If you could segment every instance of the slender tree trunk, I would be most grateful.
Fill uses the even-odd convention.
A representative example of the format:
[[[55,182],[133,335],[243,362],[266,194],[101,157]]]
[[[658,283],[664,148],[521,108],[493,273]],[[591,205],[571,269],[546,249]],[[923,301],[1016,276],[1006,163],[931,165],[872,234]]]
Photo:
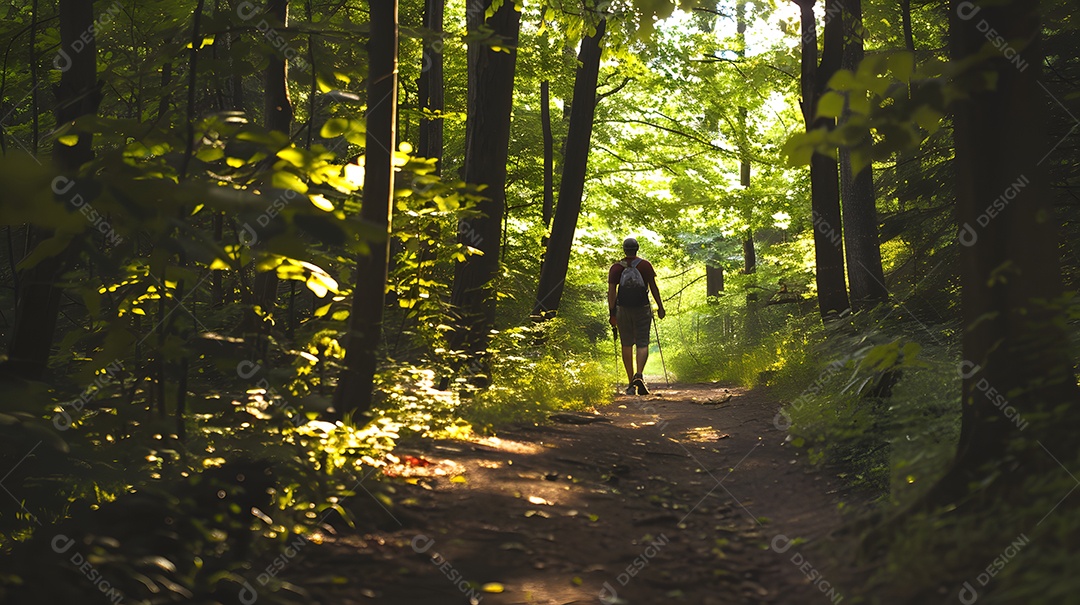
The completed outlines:
[[[424,26],[429,32],[438,36],[432,41],[424,45],[422,69],[418,84],[419,96],[419,107],[432,112],[442,112],[444,108],[444,75],[443,42],[441,35],[444,30],[444,18],[445,0],[425,0]],[[436,159],[436,174],[440,174],[443,154],[444,123],[441,118],[433,120],[422,119],[420,123],[419,150],[421,156]]]
[[[554,159],[553,155],[554,145],[551,122],[550,99],[550,81],[544,80],[541,84],[541,122],[544,150],[544,183],[542,217],[545,232],[550,226],[554,211]],[[546,249],[547,239],[546,235],[542,243]]]
[[[61,252],[43,260],[27,270],[20,281],[22,291],[19,296],[12,336],[8,351],[9,358],[3,365],[4,373],[32,380],[40,379],[46,370],[56,326],[62,290],[55,283],[73,254],[74,247],[69,245]],[[101,99],[100,85],[97,79],[96,44],[94,37],[84,35],[93,27],[94,15],[91,3],[80,0],[59,0],[60,57],[68,66],[62,73],[56,91],[56,121],[58,126],[69,124],[81,116],[96,114]],[[63,190],[64,203],[82,190],[76,177],[79,167],[93,159],[92,136],[79,133],[77,144],[70,146],[55,142],[52,156],[55,167],[72,185],[54,184],[54,191]],[[53,233],[37,229],[31,229],[37,237],[34,246],[49,238]]]
[[[743,247],[743,255],[744,263],[743,274],[752,274],[756,273],[756,256],[753,231],[748,229],[742,243]]]
[[[740,183],[745,196],[750,186],[751,180],[751,165],[750,160],[749,137],[747,130],[747,109],[743,107],[738,107],[740,132],[737,136],[739,141],[740,167]],[[752,228],[748,228],[743,240],[744,274],[756,274],[756,254]],[[747,25],[745,20],[746,4],[740,0],[736,6],[737,38],[738,46],[736,50],[737,57],[745,58],[745,33]],[[756,290],[747,291],[746,300],[748,305],[758,299]],[[753,212],[751,204],[746,204],[750,209],[750,224],[752,224]]]
[[[264,117],[268,129],[283,132],[287,135],[291,134],[294,111],[288,88],[288,63],[286,57],[273,54],[268,57],[268,65],[265,71]],[[279,279],[275,270],[258,273],[253,282],[253,303],[261,308],[263,314],[271,313],[276,305]],[[288,27],[289,0],[270,0],[267,4],[267,14],[273,26]]]
[[[365,149],[365,173],[361,216],[363,220],[380,228],[384,235],[380,240],[369,242],[370,253],[357,259],[357,275],[346,343],[345,367],[334,393],[334,407],[338,414],[361,413],[371,408],[373,394],[373,384],[378,362],[378,350],[382,336],[382,327],[387,285],[394,183],[392,155],[396,139],[395,129],[397,108],[398,64],[398,0],[382,0],[371,4],[370,19],[368,97],[369,101]]]
[[[31,8],[31,22],[29,39],[31,83],[31,126],[32,132],[31,153],[36,157],[39,150],[39,112],[37,91],[39,87],[38,74],[37,38],[38,24],[38,12],[39,4],[38,0],[33,0]]]
[[[868,128],[862,138],[854,147],[841,147],[839,151],[843,221],[843,230],[851,304],[854,311],[871,308],[886,301],[888,296],[885,284],[880,253],[879,232],[871,163],[871,137]],[[854,72],[864,56],[861,0],[844,0],[842,19],[844,27],[844,46],[841,67]],[[845,99],[845,105],[838,126],[843,127],[852,115],[849,97]],[[855,162],[866,163],[863,167],[856,166]]]
[[[907,208],[909,201],[914,201],[911,196],[912,183],[920,182],[923,177],[920,151],[917,146],[914,150],[902,150],[897,155],[896,164],[897,180],[903,183],[903,189],[898,194],[898,210],[903,213]],[[900,0],[900,4],[902,19],[902,27],[906,50],[912,54],[912,60],[917,64],[915,53],[915,41],[912,27],[911,8],[911,0]],[[913,274],[913,288],[917,290],[917,275]],[[913,261],[917,274],[918,260],[917,256]],[[910,100],[911,88],[909,84],[907,92]]]
[[[482,251],[483,255],[472,255],[456,266],[451,302],[458,316],[457,324],[450,338],[452,348],[477,353],[486,349],[487,340],[495,321],[495,302],[491,282],[498,273],[501,246],[500,235],[505,206],[505,189],[517,44],[520,27],[520,16],[512,2],[502,2],[487,24],[499,39],[500,51],[493,50],[490,45],[475,42],[469,45],[469,97],[466,136],[464,179],[467,183],[486,186],[482,194],[485,198],[476,206],[481,216],[462,221],[459,227],[459,241]],[[467,0],[468,31],[476,33],[492,0]]]
[[[953,0],[950,7],[954,60],[961,61],[978,53],[987,41],[978,26],[983,20],[1008,40],[1029,42],[1017,55],[1026,66],[1022,69],[1005,57],[994,55],[973,68],[992,72],[992,77],[973,73],[965,82],[997,81],[995,89],[982,91],[959,103],[955,110],[958,216],[960,231],[963,337],[962,427],[957,454],[951,469],[930,493],[932,504],[949,504],[989,476],[1011,456],[1025,463],[1024,472],[1004,475],[1013,482],[1041,467],[1059,468],[1036,442],[1065,448],[1075,433],[1078,395],[1061,301],[1062,285],[1057,235],[1053,222],[1045,218],[1053,212],[1045,168],[1039,163],[1053,143],[1046,135],[1046,104],[1038,84],[1043,65],[1038,4],[1022,0],[983,5],[973,19],[970,4]],[[1005,397],[1019,415],[1009,420],[989,389]],[[1012,196],[990,221],[978,221],[1006,193]]]
[[[816,152],[811,159],[811,200],[815,243],[816,277],[820,314],[827,320],[845,311],[849,306],[844,271],[844,257],[841,226],[838,165],[835,159]],[[802,89],[804,117],[808,130],[834,126],[834,121],[826,118],[815,119],[817,104],[827,82],[840,66],[843,32],[839,15],[842,0],[827,0],[823,49],[820,68],[817,62],[817,27],[813,9],[816,0],[801,0],[802,44]]]
[[[912,25],[911,10],[911,0],[900,0],[903,37],[905,42],[905,47],[908,52],[914,53],[916,51]]]
[[[724,290],[724,271],[722,266],[717,265],[707,264],[706,269],[706,284],[707,296],[714,297],[718,297]]]
[[[602,52],[600,44],[605,32],[606,20],[601,19],[594,34],[585,37],[582,43],[579,58],[580,64],[577,70],[562,176],[552,230],[540,275],[537,296],[532,313],[536,316],[550,317],[558,310],[564,286],[577,224],[581,208],[592,132],[596,109],[598,77]]]

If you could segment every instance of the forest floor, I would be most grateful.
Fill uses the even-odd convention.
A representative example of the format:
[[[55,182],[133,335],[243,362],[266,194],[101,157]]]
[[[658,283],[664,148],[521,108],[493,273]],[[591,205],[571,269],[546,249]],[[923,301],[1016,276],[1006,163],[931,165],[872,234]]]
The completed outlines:
[[[395,452],[403,461],[384,470],[390,477],[359,487],[352,508],[367,517],[356,530],[341,531],[303,549],[280,576],[307,589],[312,603],[457,604],[481,601],[486,604],[683,603],[699,605],[738,603],[838,603],[844,594],[830,583],[829,571],[816,567],[813,542],[840,526],[839,502],[861,499],[832,475],[810,465],[804,452],[784,443],[785,434],[772,425],[779,404],[764,391],[705,385],[674,385],[644,397],[622,395],[597,410],[599,418],[568,414],[561,423],[502,431],[498,437],[472,441],[418,441],[404,444]],[[367,491],[390,485],[393,491],[387,508]],[[566,424],[584,417],[594,423]]]

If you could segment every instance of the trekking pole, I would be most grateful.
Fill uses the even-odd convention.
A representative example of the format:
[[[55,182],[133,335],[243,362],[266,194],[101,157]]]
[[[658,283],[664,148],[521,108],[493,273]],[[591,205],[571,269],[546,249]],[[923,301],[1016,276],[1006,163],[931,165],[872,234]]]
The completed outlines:
[[[658,322],[653,320],[653,324],[656,335],[658,348],[660,355],[665,376],[665,381],[669,389],[671,385],[666,368],[666,364],[664,360],[658,327]]]
[[[612,326],[613,340],[613,345],[616,361],[616,375],[617,377],[621,376],[619,372],[620,368],[620,363],[621,359],[618,348],[618,338],[617,327]]]

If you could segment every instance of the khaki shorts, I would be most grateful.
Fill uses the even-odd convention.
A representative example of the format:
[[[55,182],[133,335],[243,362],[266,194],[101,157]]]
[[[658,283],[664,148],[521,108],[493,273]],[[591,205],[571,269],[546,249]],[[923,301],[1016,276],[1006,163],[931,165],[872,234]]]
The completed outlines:
[[[641,347],[648,347],[652,318],[651,306],[631,307],[616,306],[616,319],[622,347],[634,346]]]

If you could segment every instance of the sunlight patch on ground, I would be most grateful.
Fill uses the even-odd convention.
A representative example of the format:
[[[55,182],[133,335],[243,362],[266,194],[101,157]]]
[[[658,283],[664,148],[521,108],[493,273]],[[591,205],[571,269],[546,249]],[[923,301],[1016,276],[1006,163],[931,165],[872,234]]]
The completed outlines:
[[[711,426],[705,427],[697,427],[688,429],[683,433],[682,437],[690,441],[699,442],[709,442],[718,440],[729,437],[727,433],[722,433],[716,430]]]
[[[479,439],[473,440],[474,443],[510,453],[527,455],[540,453],[544,448],[542,444],[530,444],[517,441],[507,440],[496,437],[487,437]]]

